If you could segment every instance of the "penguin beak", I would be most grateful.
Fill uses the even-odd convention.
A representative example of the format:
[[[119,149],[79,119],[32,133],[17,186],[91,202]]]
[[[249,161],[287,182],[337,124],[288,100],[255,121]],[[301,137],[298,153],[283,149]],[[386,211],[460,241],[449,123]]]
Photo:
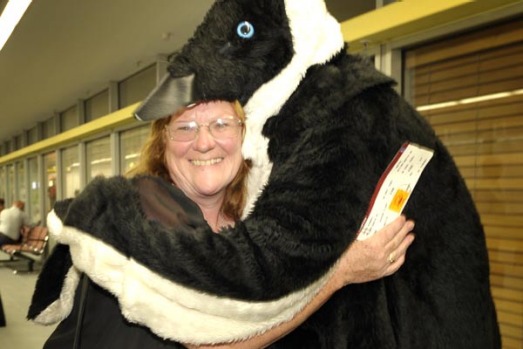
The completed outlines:
[[[194,84],[194,74],[177,78],[173,78],[170,74],[166,74],[161,81],[145,99],[142,103],[136,110],[134,114],[135,118],[142,121],[150,121],[163,118],[173,114],[181,108],[194,103],[195,101]]]

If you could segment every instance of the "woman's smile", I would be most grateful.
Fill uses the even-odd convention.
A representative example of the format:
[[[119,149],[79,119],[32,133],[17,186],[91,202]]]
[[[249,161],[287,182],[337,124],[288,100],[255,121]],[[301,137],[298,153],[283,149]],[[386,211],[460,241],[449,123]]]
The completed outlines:
[[[209,160],[198,160],[194,159],[189,161],[195,166],[209,166],[214,165],[223,161],[224,158],[222,157],[218,158],[214,158]]]
[[[184,112],[171,120],[165,131],[166,139],[165,159],[171,178],[175,184],[194,200],[200,200],[204,197],[214,197],[224,195],[226,188],[234,179],[243,161],[241,150],[242,139],[241,130],[232,120],[237,117],[234,107],[231,102],[215,101],[196,105],[191,108],[187,108]]]

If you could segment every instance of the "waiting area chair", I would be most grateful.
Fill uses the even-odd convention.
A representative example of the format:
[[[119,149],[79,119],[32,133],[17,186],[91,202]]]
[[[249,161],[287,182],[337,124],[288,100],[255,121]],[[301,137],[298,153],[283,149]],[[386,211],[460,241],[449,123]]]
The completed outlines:
[[[1,251],[9,255],[10,259],[3,262],[12,262],[22,260],[27,261],[27,270],[14,270],[14,273],[25,272],[33,272],[35,262],[43,261],[47,253],[47,247],[49,236],[47,227],[38,225],[31,228],[28,233],[24,235],[21,242],[14,244],[7,244],[2,246]]]

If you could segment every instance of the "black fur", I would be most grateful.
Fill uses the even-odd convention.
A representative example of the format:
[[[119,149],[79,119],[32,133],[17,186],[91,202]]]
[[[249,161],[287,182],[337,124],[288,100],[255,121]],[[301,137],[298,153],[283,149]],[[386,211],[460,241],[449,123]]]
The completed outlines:
[[[342,54],[327,66],[313,68],[279,115],[268,121],[264,131],[270,139],[270,156],[275,161],[268,189],[274,177],[284,176],[289,169],[279,167],[279,159],[289,156],[297,159],[296,151],[285,154],[281,149],[295,149],[292,143],[302,142],[309,135],[311,143],[320,143],[329,138],[333,147],[302,156],[292,165],[301,168],[303,160],[314,163],[317,167],[308,166],[324,182],[324,191],[305,196],[298,192],[303,176],[294,176],[284,188],[295,199],[289,200],[288,212],[303,210],[302,216],[316,221],[323,240],[333,239],[342,229],[352,238],[362,220],[375,184],[384,169],[402,143],[407,140],[435,149],[435,154],[424,173],[406,208],[406,214],[416,221],[416,241],[409,250],[406,263],[394,276],[366,284],[349,286],[335,296],[300,328],[282,341],[281,348],[500,348],[500,342],[495,313],[489,289],[489,266],[482,226],[469,193],[450,156],[426,122],[386,84],[370,87],[353,96],[345,93],[374,74],[360,59]],[[272,194],[266,189],[260,198],[258,206],[277,207],[264,199]],[[303,133],[289,137],[290,131],[304,129]],[[332,249],[343,247],[338,236],[339,245],[332,243]]]
[[[61,294],[65,279],[64,278],[66,274],[72,265],[71,257],[69,253],[69,246],[58,244],[53,250],[46,262],[47,266],[51,264],[52,268],[43,268],[37,279],[37,292],[33,294],[27,317],[29,319],[33,319],[53,303]]]
[[[240,0],[242,1],[217,1],[213,6],[191,40],[173,60],[168,68],[172,77],[181,77],[195,73],[195,100],[207,100],[222,99],[232,101],[238,99],[243,105],[256,89],[278,73],[289,61],[292,57],[293,51],[285,9],[281,1],[268,0],[258,1]],[[236,34],[237,25],[244,21],[248,21],[254,25],[255,33],[251,39],[242,39]]]

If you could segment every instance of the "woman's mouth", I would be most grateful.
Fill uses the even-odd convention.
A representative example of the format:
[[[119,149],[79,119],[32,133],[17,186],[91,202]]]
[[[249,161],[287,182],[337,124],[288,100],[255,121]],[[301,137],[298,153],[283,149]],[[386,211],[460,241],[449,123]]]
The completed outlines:
[[[191,160],[191,163],[195,166],[210,166],[221,162],[222,160],[223,162],[223,158],[212,158],[214,159],[206,160]]]

